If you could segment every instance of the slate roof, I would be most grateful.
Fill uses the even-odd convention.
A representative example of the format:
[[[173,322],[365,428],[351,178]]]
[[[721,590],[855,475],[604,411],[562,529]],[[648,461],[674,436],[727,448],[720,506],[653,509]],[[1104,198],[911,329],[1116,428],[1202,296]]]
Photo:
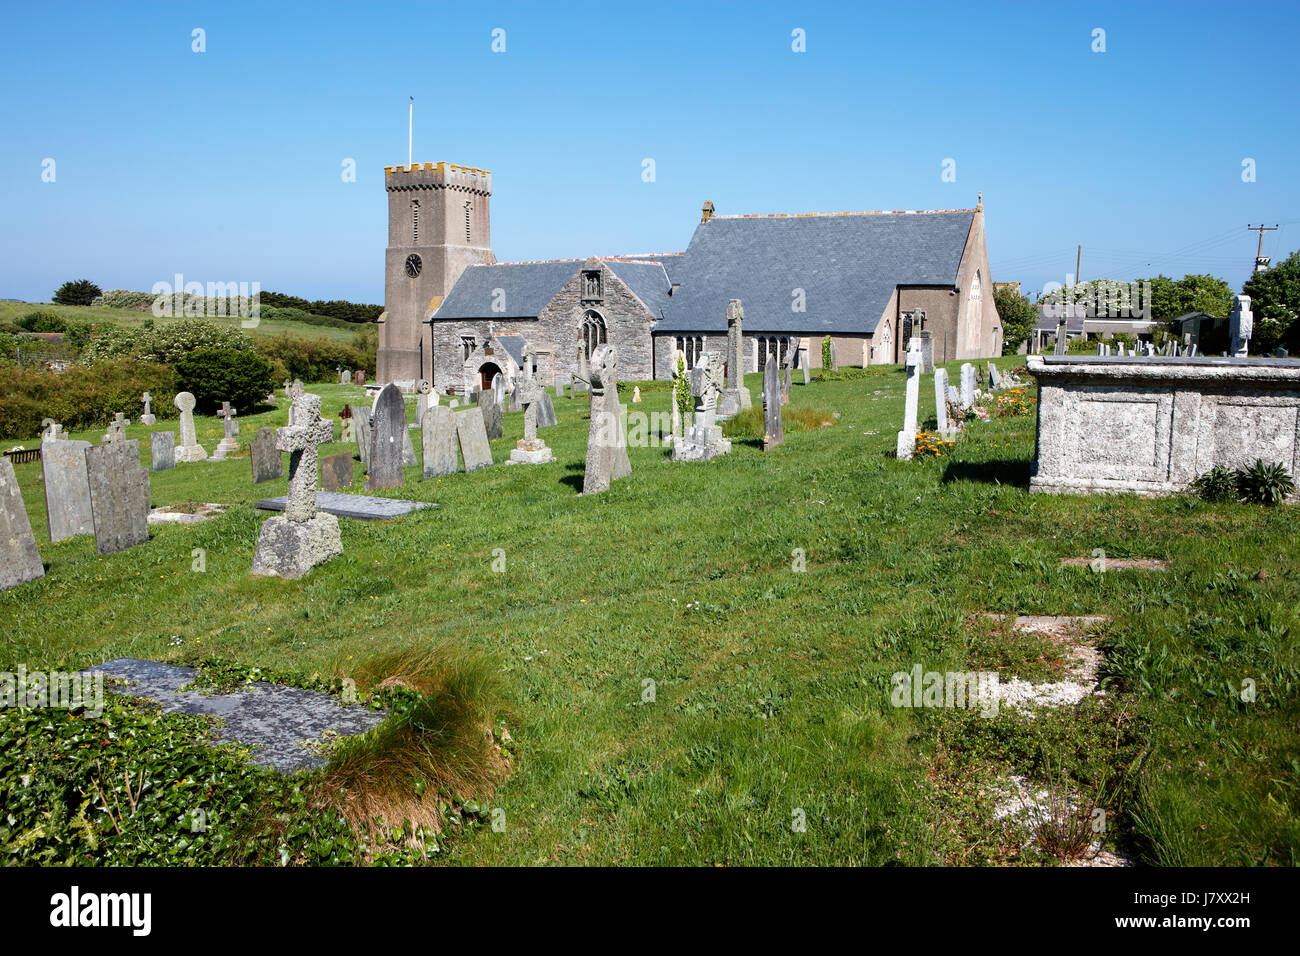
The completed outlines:
[[[827,214],[787,216],[714,216],[697,226],[680,271],[672,279],[681,286],[673,296],[667,317],[656,324],[654,331],[721,331],[726,329],[725,310],[730,298],[743,300],[745,332],[873,333],[897,285],[953,286],[976,210],[949,211]],[[793,290],[804,289],[806,312],[792,312]]]
[[[629,287],[656,317],[662,317],[669,303],[671,286],[668,274],[662,262],[650,260],[604,260],[605,265]]]
[[[494,336],[496,340],[513,360],[516,366],[522,368],[524,364],[523,351],[528,341],[519,333],[499,333]]]
[[[535,318],[557,293],[580,268],[583,260],[560,260],[539,262],[468,266],[435,312],[435,320],[460,319],[478,319]],[[504,312],[493,311],[495,289],[504,290]]]

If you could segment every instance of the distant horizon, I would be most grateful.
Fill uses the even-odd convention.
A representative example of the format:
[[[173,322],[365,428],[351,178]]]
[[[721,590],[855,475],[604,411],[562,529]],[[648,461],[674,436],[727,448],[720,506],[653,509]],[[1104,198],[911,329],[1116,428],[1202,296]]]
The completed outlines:
[[[202,282],[257,281],[265,292],[382,305],[387,219],[383,167],[406,163],[408,107],[414,95],[413,160],[474,164],[493,171],[492,247],[501,262],[684,253],[707,199],[721,216],[973,208],[983,194],[992,282],[1018,282],[1028,297],[1072,277],[1080,243],[1083,281],[1210,274],[1239,290],[1253,269],[1259,223],[1280,228],[1264,234],[1263,252],[1276,263],[1300,246],[1300,130],[1286,118],[1285,96],[1300,78],[1292,47],[1300,7],[1264,2],[1244,18],[1234,6],[1207,3],[1093,4],[1082,7],[932,3],[907,7],[756,4],[611,6],[586,30],[576,30],[571,8],[543,3],[439,9],[435,20],[414,9],[404,24],[359,7],[233,4],[77,4],[59,21],[32,7],[8,13],[8,56],[0,59],[6,148],[0,156],[0,200],[8,227],[0,233],[0,297],[40,305],[64,282],[88,277],[102,288],[147,291],[178,272]]]

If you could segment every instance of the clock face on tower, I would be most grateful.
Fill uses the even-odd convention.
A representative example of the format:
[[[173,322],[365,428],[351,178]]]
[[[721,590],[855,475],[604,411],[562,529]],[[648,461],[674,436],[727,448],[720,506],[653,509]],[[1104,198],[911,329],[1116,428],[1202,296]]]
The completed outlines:
[[[422,263],[420,256],[416,254],[410,254],[405,261],[405,270],[407,275],[412,278],[418,277],[421,271]]]

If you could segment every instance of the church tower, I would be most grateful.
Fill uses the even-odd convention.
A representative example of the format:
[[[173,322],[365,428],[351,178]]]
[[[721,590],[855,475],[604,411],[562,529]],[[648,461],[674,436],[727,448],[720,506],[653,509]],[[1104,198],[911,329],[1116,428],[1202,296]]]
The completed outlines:
[[[389,211],[389,234],[385,266],[385,311],[380,327],[376,381],[414,384],[420,378],[433,380],[432,338],[422,320],[441,303],[467,265],[496,263],[490,245],[490,218],[491,174],[487,170],[442,163],[384,167]]]

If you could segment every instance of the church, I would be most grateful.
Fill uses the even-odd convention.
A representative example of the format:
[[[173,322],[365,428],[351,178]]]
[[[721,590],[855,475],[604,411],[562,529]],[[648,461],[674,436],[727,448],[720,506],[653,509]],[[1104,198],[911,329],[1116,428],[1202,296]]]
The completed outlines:
[[[534,376],[544,385],[565,384],[581,373],[597,344],[617,346],[621,381],[672,377],[675,352],[682,351],[689,368],[704,351],[726,355],[727,302],[742,300],[745,373],[759,372],[769,355],[820,368],[823,338],[830,335],[837,365],[863,366],[903,362],[909,338],[928,333],[936,363],[1001,355],[1002,332],[989,276],[982,200],[972,209],[779,215],[722,215],[707,201],[685,252],[498,264],[490,246],[491,172],[473,167],[429,163],[384,168],[389,216],[384,312],[380,318],[377,380],[411,388],[426,379],[440,392],[466,393],[489,385],[497,372],[509,381],[520,373],[525,343],[532,343]]]

